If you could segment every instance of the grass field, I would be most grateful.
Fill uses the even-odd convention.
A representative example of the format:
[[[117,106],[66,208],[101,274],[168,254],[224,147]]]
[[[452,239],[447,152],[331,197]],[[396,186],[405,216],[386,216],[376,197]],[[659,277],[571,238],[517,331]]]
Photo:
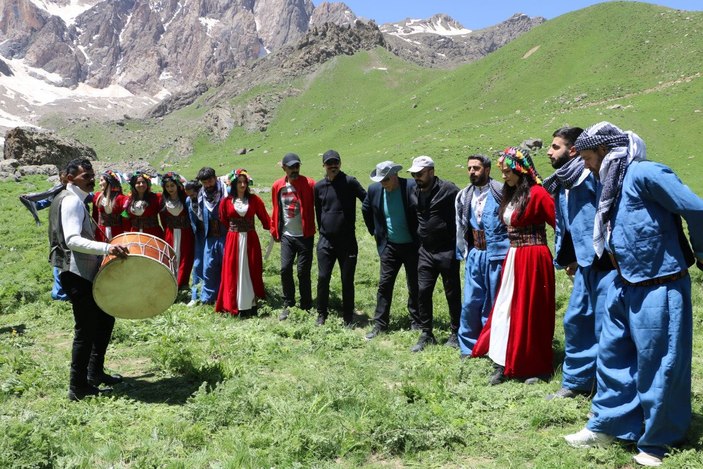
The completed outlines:
[[[127,377],[110,397],[70,404],[66,398],[73,322],[69,304],[50,301],[51,273],[47,260],[46,223],[37,228],[16,196],[49,186],[41,177],[28,177],[20,183],[0,183],[0,467],[230,468],[247,467],[416,467],[537,468],[632,467],[633,448],[616,444],[606,449],[574,450],[560,438],[583,427],[590,404],[585,398],[548,403],[543,397],[561,386],[559,363],[552,381],[531,386],[518,382],[487,387],[491,367],[486,360],[459,360],[458,351],[437,345],[417,355],[409,352],[418,335],[407,330],[404,278],[397,279],[390,334],[366,342],[366,327],[344,329],[340,317],[316,328],[314,315],[296,309],[286,323],[277,321],[281,300],[278,247],[263,267],[268,299],[254,319],[219,317],[208,307],[186,308],[184,296],[162,316],[142,321],[117,320],[107,367]],[[283,174],[277,164],[284,152],[295,151],[303,157],[303,173],[316,179],[322,176],[320,154],[332,147],[342,154],[343,169],[365,184],[376,162],[391,158],[407,167],[414,156],[427,153],[437,160],[437,175],[466,186],[465,155],[479,151],[488,154],[531,137],[550,141],[553,130],[567,123],[584,126],[606,119],[639,133],[647,143],[649,158],[669,164],[698,195],[703,194],[698,148],[703,134],[702,15],[640,4],[616,2],[575,12],[548,22],[479,62],[451,71],[426,70],[404,62],[380,49],[331,60],[312,76],[291,84],[303,92],[283,102],[267,132],[250,134],[237,129],[222,143],[197,132],[206,109],[199,102],[159,121],[128,121],[122,126],[94,123],[60,124],[60,131],[94,147],[103,161],[144,158],[159,168],[162,163],[190,178],[205,164],[223,173],[235,167],[247,167],[261,189]],[[667,467],[703,467],[703,274],[694,273],[693,423],[686,442],[664,461]],[[358,217],[357,229],[360,250],[356,286],[357,319],[363,326],[373,312],[378,274],[377,249]],[[557,273],[557,325],[554,346],[558,363],[563,353],[562,319],[571,286],[562,272]],[[449,320],[441,286],[437,285],[435,308],[438,340],[446,339]],[[177,159],[172,152],[176,138],[193,139],[193,156]],[[341,306],[337,271],[331,285],[333,309]],[[544,151],[535,157],[543,176],[551,173]],[[255,148],[254,153],[233,157],[233,148]],[[259,233],[265,246],[269,235]]]

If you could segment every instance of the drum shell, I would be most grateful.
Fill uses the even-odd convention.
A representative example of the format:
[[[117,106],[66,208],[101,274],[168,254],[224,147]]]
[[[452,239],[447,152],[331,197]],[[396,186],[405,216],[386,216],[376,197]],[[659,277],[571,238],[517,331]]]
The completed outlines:
[[[115,236],[110,244],[127,246],[129,254],[125,259],[110,255],[105,256],[93,284],[93,294],[96,302],[103,311],[115,317],[129,319],[141,319],[155,316],[167,310],[175,301],[178,291],[176,279],[176,256],[170,245],[160,238],[145,233],[129,232]]]

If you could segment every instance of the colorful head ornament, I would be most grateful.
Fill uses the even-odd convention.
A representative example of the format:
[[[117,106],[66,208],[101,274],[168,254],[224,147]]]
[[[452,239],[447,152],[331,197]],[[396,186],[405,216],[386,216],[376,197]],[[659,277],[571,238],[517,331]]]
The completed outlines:
[[[516,147],[507,147],[501,154],[497,163],[505,165],[515,172],[526,175],[530,178],[537,184],[542,184],[542,180],[534,165],[533,161],[528,150]]]
[[[255,183],[249,174],[246,169],[242,168],[237,169],[232,171],[227,175],[230,184],[235,183],[240,176],[245,176],[248,181],[248,185],[251,186]]]
[[[166,182],[172,182],[176,184],[180,190],[183,190],[185,184],[187,180],[175,172],[171,171],[164,174],[160,176],[160,182],[162,187],[165,186]]]
[[[130,181],[130,185],[133,189],[139,177],[143,178],[146,182],[147,186],[150,190],[152,183],[152,176],[149,174],[145,172],[139,171],[137,171],[131,176]]]
[[[118,173],[112,170],[107,170],[100,175],[105,179],[109,186],[111,191],[115,192],[116,191],[121,192],[122,176]]]

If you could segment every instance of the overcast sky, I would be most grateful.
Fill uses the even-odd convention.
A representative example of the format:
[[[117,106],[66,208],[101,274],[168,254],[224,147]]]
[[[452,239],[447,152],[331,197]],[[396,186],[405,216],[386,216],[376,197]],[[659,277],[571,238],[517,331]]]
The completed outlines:
[[[343,0],[357,16],[375,20],[379,25],[384,23],[400,21],[408,17],[425,19],[437,13],[445,13],[461,23],[465,27],[473,30],[491,26],[505,20],[516,13],[524,13],[530,16],[542,16],[549,19],[559,16],[570,11],[577,10],[603,1],[590,0],[447,0]],[[703,0],[657,0],[648,2],[677,9],[702,11],[703,7]],[[320,4],[322,0],[313,0],[314,5]]]

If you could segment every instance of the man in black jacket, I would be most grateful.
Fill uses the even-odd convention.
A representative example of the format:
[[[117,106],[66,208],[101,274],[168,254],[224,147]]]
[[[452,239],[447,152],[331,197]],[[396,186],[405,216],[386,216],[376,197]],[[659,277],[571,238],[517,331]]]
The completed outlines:
[[[357,180],[341,171],[341,156],[334,150],[329,150],[323,154],[322,162],[326,172],[326,176],[314,185],[315,210],[320,236],[317,246],[318,272],[317,297],[318,325],[324,324],[328,315],[329,295],[329,285],[335,261],[339,262],[342,284],[343,318],[346,326],[353,325],[354,303],[354,278],[357,260],[358,248],[355,235],[356,199],[363,202],[367,193]]]
[[[380,276],[377,295],[377,304],[374,316],[374,327],[365,337],[369,340],[388,330],[390,309],[395,281],[402,264],[405,268],[409,296],[407,305],[412,327],[419,328],[417,267],[418,257],[417,220],[415,186],[415,181],[398,177],[397,172],[403,167],[390,161],[385,161],[378,164],[369,176],[374,183],[369,186],[367,196],[362,206],[363,217],[368,230],[375,238],[380,259]]]
[[[433,306],[432,297],[437,277],[441,275],[449,310],[451,325],[451,333],[446,343],[447,346],[458,347],[457,333],[459,327],[461,308],[461,290],[459,268],[459,262],[456,258],[456,237],[455,200],[459,189],[453,183],[439,179],[434,173],[434,162],[429,156],[419,156],[413,160],[413,165],[409,170],[416,184],[418,223],[418,234],[420,242],[418,265],[419,307],[420,323],[422,331],[418,342],[411,350],[415,352],[422,351],[426,345],[437,343],[433,333]]]

